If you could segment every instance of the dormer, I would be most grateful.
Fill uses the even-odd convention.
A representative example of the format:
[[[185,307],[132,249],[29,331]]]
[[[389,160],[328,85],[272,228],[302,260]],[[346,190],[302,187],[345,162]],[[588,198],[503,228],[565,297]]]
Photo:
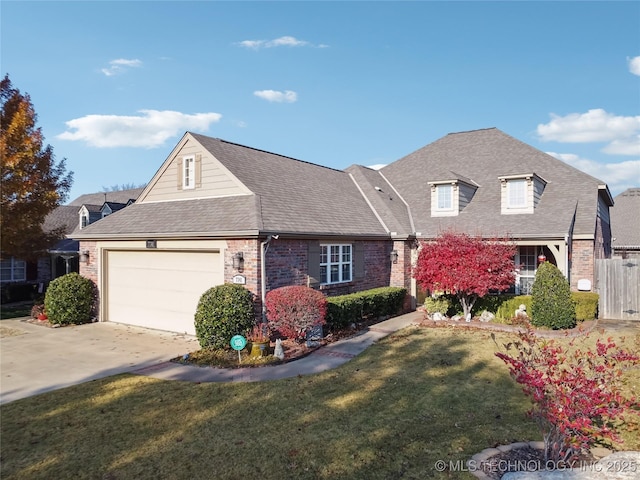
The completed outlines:
[[[100,210],[101,218],[104,218],[109,215],[122,209],[131,204],[131,199],[127,203],[113,202],[105,202],[102,206]]]
[[[458,176],[450,179],[428,182],[431,188],[431,217],[457,216],[466,206],[470,202],[478,187],[473,181]]]
[[[83,204],[79,210],[79,228],[82,229],[94,222],[102,218],[101,211],[101,207],[96,205]]]
[[[538,204],[547,183],[545,180],[534,173],[503,176],[498,177],[501,183],[501,214],[509,215],[512,214],[533,214],[535,208]]]

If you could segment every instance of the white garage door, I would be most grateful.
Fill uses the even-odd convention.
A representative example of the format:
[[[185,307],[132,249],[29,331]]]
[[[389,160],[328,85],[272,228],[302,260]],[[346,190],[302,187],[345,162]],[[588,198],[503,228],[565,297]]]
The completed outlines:
[[[208,289],[223,282],[223,266],[219,252],[145,251],[108,251],[106,266],[106,320],[121,323],[183,333],[195,334],[194,316],[199,298]]]

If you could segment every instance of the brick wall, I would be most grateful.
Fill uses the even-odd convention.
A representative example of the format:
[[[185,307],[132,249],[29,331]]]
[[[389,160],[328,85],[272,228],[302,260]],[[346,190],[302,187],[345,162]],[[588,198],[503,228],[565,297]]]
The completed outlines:
[[[79,274],[90,279],[97,285],[98,283],[98,263],[99,261],[97,249],[97,245],[95,241],[81,241],[79,245],[79,251],[81,256],[84,251],[89,251],[89,258],[87,263],[79,262]]]
[[[577,290],[577,284],[580,279],[588,279],[593,286],[594,278],[594,244],[593,240],[573,240],[572,244],[570,268],[571,288],[573,290]]]

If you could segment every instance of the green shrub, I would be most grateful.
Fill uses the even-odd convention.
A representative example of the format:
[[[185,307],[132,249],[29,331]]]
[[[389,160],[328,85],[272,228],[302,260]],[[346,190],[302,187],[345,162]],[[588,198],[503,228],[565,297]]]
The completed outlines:
[[[95,284],[90,280],[74,272],[64,275],[53,280],[49,285],[45,295],[44,305],[46,314],[50,323],[62,325],[88,323],[92,318],[94,313],[97,295],[97,290]]]
[[[507,301],[514,297],[512,296],[514,295],[504,294],[495,295],[492,294],[478,299],[474,305],[474,310],[478,312],[488,311],[495,315],[502,304]]]
[[[572,292],[571,295],[574,302],[575,303],[576,319],[578,321],[592,320],[598,318],[598,308],[599,296],[597,293],[589,292]]]
[[[451,297],[447,295],[440,295],[435,297],[431,296],[425,297],[424,302],[424,307],[428,313],[434,313],[439,312],[444,315],[448,315],[449,310],[453,307],[454,303]]]
[[[228,283],[211,288],[201,295],[194,318],[196,335],[202,348],[229,348],[231,338],[236,334],[246,335],[255,323],[255,313],[252,293],[242,285]]]
[[[529,295],[520,295],[516,296],[510,295],[503,295],[504,298],[500,305],[495,313],[497,321],[505,323],[510,323],[515,314],[515,311],[519,309],[520,305],[524,304],[526,308],[526,312],[530,317],[531,311],[532,297]]]
[[[572,299],[570,285],[558,268],[549,262],[545,262],[539,266],[532,288],[532,300],[530,316],[533,325],[548,327],[554,329],[566,329],[576,327],[576,316],[575,305]]]
[[[351,294],[331,297],[327,297],[327,323],[330,327],[339,329],[347,326],[351,323],[374,318],[396,315],[402,309],[406,293],[406,289],[399,287],[381,287]]]

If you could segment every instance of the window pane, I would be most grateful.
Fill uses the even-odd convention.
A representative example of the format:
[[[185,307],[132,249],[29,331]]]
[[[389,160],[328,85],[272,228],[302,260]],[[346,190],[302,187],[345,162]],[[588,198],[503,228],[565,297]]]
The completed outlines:
[[[339,282],[339,269],[338,265],[331,265],[331,281],[332,283],[337,282]]]
[[[510,180],[508,183],[508,197],[509,207],[522,207],[526,206],[526,180]]]
[[[325,266],[320,266],[320,283],[327,283],[327,267]]]
[[[452,209],[452,185],[438,185],[436,188],[438,199],[438,209]]]
[[[327,262],[327,246],[321,246],[320,257],[320,263],[322,264],[326,264]]]
[[[340,246],[336,245],[332,245],[331,248],[331,263],[338,263],[340,260]]]
[[[343,246],[342,257],[342,262],[350,262],[351,260],[351,246],[349,245],[345,245]]]
[[[342,267],[342,281],[350,281],[351,279],[351,271],[350,264],[343,264]]]

